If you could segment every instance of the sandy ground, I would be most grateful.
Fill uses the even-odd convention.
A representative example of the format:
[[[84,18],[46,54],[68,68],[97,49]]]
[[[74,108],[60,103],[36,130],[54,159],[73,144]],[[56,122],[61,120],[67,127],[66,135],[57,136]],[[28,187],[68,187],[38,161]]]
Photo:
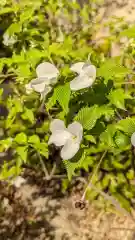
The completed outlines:
[[[74,202],[81,197],[80,195],[82,187],[82,183],[78,183],[72,193],[66,195],[61,192],[60,181],[58,180],[47,182],[43,180],[43,176],[39,174],[27,172],[25,178],[26,182],[21,187],[16,189],[12,185],[9,189],[6,184],[0,183],[0,190],[1,193],[0,198],[1,205],[0,212],[0,240],[33,240],[93,240],[135,240],[135,222],[130,218],[105,212],[104,210],[99,210],[91,204],[82,210],[75,208]]]

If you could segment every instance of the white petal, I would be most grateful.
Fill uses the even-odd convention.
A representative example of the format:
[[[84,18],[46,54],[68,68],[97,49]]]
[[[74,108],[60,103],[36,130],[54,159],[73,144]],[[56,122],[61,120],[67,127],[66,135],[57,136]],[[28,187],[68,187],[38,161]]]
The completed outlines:
[[[64,121],[57,119],[55,119],[51,122],[50,127],[50,131],[52,132],[60,130],[65,130],[66,128],[64,122]]]
[[[25,85],[27,95],[28,94],[30,94],[33,90],[33,89],[31,85],[31,83],[29,83]]]
[[[44,62],[40,64],[39,64],[36,69],[36,71],[38,78],[43,77],[50,79],[55,78],[59,75],[59,72],[57,68],[52,64],[48,62]]]
[[[93,65],[88,64],[86,63],[83,67],[83,69],[82,69],[85,73],[87,75],[95,80],[96,76],[96,67]]]
[[[83,62],[80,62],[76,63],[70,66],[72,67],[70,67],[71,71],[78,73],[79,75],[80,73],[81,72],[83,67],[85,63]]]
[[[135,132],[134,132],[131,137],[131,143],[135,148]]]
[[[52,144],[52,143],[56,145],[57,146],[63,146],[70,137],[71,139],[71,135],[68,131],[64,130],[60,130],[56,131],[51,135],[49,140],[48,143],[48,144]]]
[[[50,86],[45,86],[44,92],[41,92],[41,101],[44,97],[45,100],[45,96],[52,90],[52,87]]]
[[[75,78],[70,82],[70,86],[71,90],[75,91],[86,88],[90,87],[93,83],[94,82],[93,78],[90,78],[86,75],[79,75],[79,76]]]
[[[76,153],[78,152],[80,145],[79,143],[70,138],[65,144],[61,151],[61,157],[63,160],[67,160],[73,158]]]
[[[77,137],[77,141],[80,143],[82,139],[83,133],[83,129],[82,125],[78,122],[74,122],[68,126],[67,130],[72,134]]]
[[[33,89],[37,92],[41,93],[44,92],[46,83],[44,80],[45,79],[35,79],[31,81],[31,85]]]

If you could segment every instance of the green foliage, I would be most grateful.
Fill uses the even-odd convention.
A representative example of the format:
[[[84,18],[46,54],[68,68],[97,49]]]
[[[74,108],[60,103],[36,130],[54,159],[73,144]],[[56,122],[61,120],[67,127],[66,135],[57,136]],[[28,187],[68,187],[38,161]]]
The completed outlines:
[[[108,97],[108,99],[111,101],[109,102],[118,108],[118,109],[122,109],[125,110],[125,99],[131,99],[132,97],[127,93],[125,93],[123,89],[118,89],[111,91]]]
[[[126,24],[120,19],[113,19],[108,24],[111,35],[102,40],[99,47],[94,35],[97,33],[99,24],[97,16],[97,12],[96,1],[85,4],[81,7],[78,2],[65,0],[60,1],[56,0],[47,1],[37,0],[25,1],[27,0],[13,1],[8,0],[0,3],[0,17],[1,21],[0,26],[1,33],[0,40],[1,47],[0,54],[0,111],[5,108],[5,114],[0,112],[0,152],[4,153],[11,152],[11,157],[10,161],[4,161],[0,169],[0,179],[11,179],[21,173],[23,164],[27,164],[34,165],[35,168],[42,163],[45,163],[50,172],[57,159],[60,163],[60,152],[62,147],[48,146],[48,141],[51,133],[50,128],[50,123],[52,119],[62,119],[66,125],[70,124],[75,121],[79,122],[83,128],[83,134],[81,142],[79,142],[79,150],[72,159],[64,160],[57,171],[60,176],[66,168],[68,180],[63,181],[64,190],[75,175],[81,175],[82,170],[89,173],[93,172],[97,169],[94,180],[94,184],[101,190],[109,193],[119,200],[121,204],[126,210],[130,211],[131,202],[135,197],[134,186],[130,183],[134,178],[133,157],[133,151],[131,151],[131,136],[135,131],[135,119],[134,115],[135,105],[134,94],[135,96],[134,83],[135,78],[134,69],[134,58],[135,54],[134,47],[135,42],[134,39],[130,40],[127,46],[120,45],[122,51],[118,57],[111,57],[111,47],[113,43],[121,44],[120,39],[124,36],[132,39],[135,35],[134,26],[129,26],[126,30]],[[59,71],[59,75],[56,82],[46,83],[51,85],[51,90],[44,96],[37,91],[26,92],[26,84],[30,83],[37,76],[36,69],[39,64],[45,62],[49,62],[56,66]],[[70,69],[71,65],[78,62],[90,63],[94,65],[97,71],[97,76],[92,85],[87,88],[74,91],[70,88],[70,83],[78,74],[73,73]],[[102,199],[94,189],[88,192],[89,199],[93,199],[97,198],[102,204]],[[78,141],[77,136],[72,136],[72,141]],[[101,157],[105,151],[106,154],[102,160]],[[9,87],[5,89],[5,84]],[[82,77],[81,81],[86,80]],[[103,161],[99,164],[100,159]]]
[[[117,81],[115,80],[118,78],[122,78],[120,77],[124,78],[128,73],[130,73],[129,69],[121,65],[120,60],[120,58],[119,57],[115,57],[110,59],[106,59],[106,61],[102,64],[98,70],[98,76],[103,77],[106,84],[109,80]]]
[[[130,38],[134,38],[135,36],[135,26],[131,26],[133,27],[129,27],[129,28],[124,30],[120,32],[120,37],[125,37],[123,36]]]
[[[47,106],[47,108],[48,110],[52,108],[56,103],[57,101],[62,108],[66,115],[68,112],[69,108],[68,104],[69,106],[70,94],[70,88],[68,83],[66,84],[65,85],[56,87],[52,96],[49,100],[49,101],[46,106]]]

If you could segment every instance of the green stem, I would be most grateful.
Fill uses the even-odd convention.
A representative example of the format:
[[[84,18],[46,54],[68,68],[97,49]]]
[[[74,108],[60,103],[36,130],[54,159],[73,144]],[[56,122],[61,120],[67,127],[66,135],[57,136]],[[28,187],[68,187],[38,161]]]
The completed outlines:
[[[47,169],[45,164],[42,159],[41,155],[37,152],[38,157],[40,161],[40,163],[43,169],[45,176],[46,180],[47,179],[50,177]]]
[[[85,199],[85,198],[87,191],[90,187],[94,178],[96,175],[99,168],[101,164],[103,159],[105,156],[107,152],[107,150],[105,151],[104,152],[101,157],[98,164],[94,170],[94,171],[90,180],[82,196],[81,201],[84,201]]]

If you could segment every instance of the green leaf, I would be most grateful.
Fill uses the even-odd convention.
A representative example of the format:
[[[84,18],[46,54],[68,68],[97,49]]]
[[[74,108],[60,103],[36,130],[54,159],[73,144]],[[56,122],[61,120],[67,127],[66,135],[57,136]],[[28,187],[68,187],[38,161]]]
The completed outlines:
[[[16,148],[17,155],[18,154],[21,158],[24,163],[28,162],[27,161],[27,155],[28,151],[27,146],[20,146]]]
[[[130,136],[135,132],[135,117],[130,118],[130,117],[125,118],[127,119],[123,119],[118,122],[116,126],[116,128],[122,131]]]
[[[22,29],[22,25],[18,22],[19,23],[15,22],[17,23],[12,23],[7,30],[6,33],[10,35],[11,36],[15,34],[16,33],[20,33]]]
[[[22,144],[26,144],[27,142],[27,138],[26,134],[22,132],[22,133],[17,134],[15,138],[14,139],[15,142],[21,145]]]
[[[27,21],[27,20],[30,21],[34,12],[34,9],[32,8],[27,8],[29,9],[24,9],[26,10],[22,12],[20,16],[20,22],[23,23]]]
[[[115,142],[118,147],[124,149],[122,148],[126,148],[130,143],[130,141],[129,137],[120,132],[117,132],[116,136],[115,137]]]
[[[85,135],[84,138],[88,141],[93,143],[96,144],[96,140],[94,136],[90,135]]]
[[[69,181],[71,181],[73,175],[74,176],[76,175],[75,172],[76,169],[86,169],[84,170],[88,171],[90,165],[91,166],[93,163],[93,157],[89,156],[86,156],[86,153],[84,152],[79,160],[80,161],[74,162],[72,162],[68,160],[64,160],[63,162],[67,171],[67,173]]]
[[[111,91],[108,97],[109,101],[110,99],[111,104],[115,105],[117,108],[121,109],[125,109],[125,99],[132,99],[132,98],[129,94],[125,93],[123,89],[115,89],[117,90],[113,90],[112,93]]]
[[[74,120],[80,122],[85,129],[90,130],[95,126],[97,120],[101,117],[101,112],[100,114],[99,109],[97,105],[92,106],[94,107],[87,108],[89,107],[83,108],[78,112],[78,113]]]
[[[35,145],[40,144],[40,139],[38,135],[33,135],[28,138],[28,143],[33,144]]]
[[[118,169],[124,169],[124,165],[121,163],[117,161],[119,160],[116,159],[112,161],[112,164],[115,168],[116,169],[120,170]]]
[[[109,125],[108,125],[106,129],[100,136],[100,140],[106,147],[113,148],[115,147],[114,139],[113,138],[116,131],[116,129],[115,125],[111,124]]]
[[[117,192],[117,193],[114,194],[114,195],[118,200],[123,208],[124,208],[128,211],[130,212],[131,211],[130,202],[123,196]]]
[[[131,38],[135,38],[135,26],[131,26],[133,27],[129,27],[129,28],[124,30],[120,32],[120,37],[127,36],[125,37]]]
[[[97,121],[97,120],[101,118],[101,116],[106,116],[104,117],[109,118],[113,116],[114,114],[114,110],[110,107],[106,105],[104,105],[100,107],[99,107],[96,105],[93,106],[89,108],[87,106],[86,108],[82,108],[78,113],[74,119],[76,121],[80,122],[85,129],[90,130],[94,127]]]
[[[22,119],[30,121],[32,123],[34,123],[34,115],[32,110],[27,108],[25,108],[25,112],[21,115]]]
[[[62,108],[65,113],[67,114],[69,109],[69,104],[70,96],[71,92],[69,83],[66,84],[62,86],[57,86],[59,87],[55,88],[53,96],[48,100],[50,101],[46,104],[48,111],[54,104],[55,106],[56,102],[58,102]]]
[[[105,83],[109,82],[107,81],[114,78],[115,77],[124,77],[131,71],[125,67],[121,65],[120,66],[120,62],[118,57],[113,57],[115,58],[108,59],[103,63],[99,69],[97,69],[97,76],[103,77],[105,79]]]
[[[130,180],[133,180],[135,176],[134,171],[135,170],[131,169],[127,171],[129,172],[126,173],[126,177]]]
[[[12,138],[9,137],[9,138],[1,140],[0,141],[0,152],[6,151],[7,149],[11,147],[12,143]]]
[[[15,10],[13,8],[5,7],[0,10],[0,15],[2,15],[13,12]]]
[[[44,156],[44,157],[48,159],[49,154],[48,151],[48,144],[44,142],[40,142],[42,143],[36,143],[36,150],[39,151],[40,154]]]

